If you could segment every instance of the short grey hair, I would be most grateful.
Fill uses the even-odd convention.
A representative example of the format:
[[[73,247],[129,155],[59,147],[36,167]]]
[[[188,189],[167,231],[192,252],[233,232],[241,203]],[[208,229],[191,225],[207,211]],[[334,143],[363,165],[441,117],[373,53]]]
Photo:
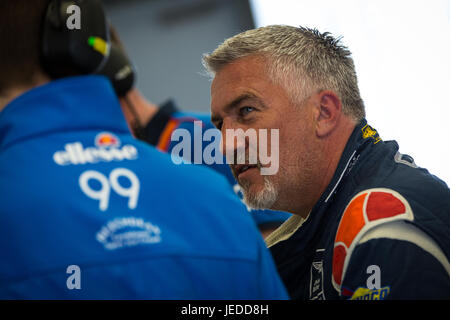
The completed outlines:
[[[272,25],[243,32],[226,40],[210,54],[204,54],[203,63],[208,72],[213,76],[225,66],[241,58],[252,55],[260,56],[267,60],[267,70],[272,80],[286,88],[291,98],[298,104],[315,91],[324,90],[331,90],[337,93],[342,103],[343,113],[351,117],[357,122],[365,117],[364,103],[360,96],[354,63],[349,50],[340,43],[341,38],[334,38],[329,32],[321,33],[317,30],[304,27],[296,27],[281,25]]]

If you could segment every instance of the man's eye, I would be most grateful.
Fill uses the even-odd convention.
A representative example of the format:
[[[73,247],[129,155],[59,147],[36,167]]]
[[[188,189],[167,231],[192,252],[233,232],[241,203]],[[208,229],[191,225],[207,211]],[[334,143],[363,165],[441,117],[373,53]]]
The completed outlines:
[[[244,116],[256,110],[254,108],[249,106],[246,106],[241,108],[240,109],[239,111],[241,116]]]

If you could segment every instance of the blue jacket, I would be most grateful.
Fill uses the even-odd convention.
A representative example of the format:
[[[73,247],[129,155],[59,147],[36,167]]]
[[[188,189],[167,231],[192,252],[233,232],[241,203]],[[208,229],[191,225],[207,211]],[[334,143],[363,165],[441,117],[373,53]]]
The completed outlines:
[[[101,76],[86,76],[55,81],[29,91],[12,101],[0,114],[0,289],[0,299],[285,299],[287,295],[260,234],[240,201],[229,191],[229,183],[218,174],[201,167],[175,165],[167,155],[131,137],[109,81]]]
[[[282,279],[293,299],[450,299],[450,191],[446,184],[424,169],[417,167],[410,156],[399,153],[398,144],[394,141],[383,142],[377,132],[364,120],[354,130],[348,141],[331,182],[302,225],[286,239],[270,246]]]
[[[216,157],[222,162],[206,163],[202,155],[210,148],[218,146],[220,142],[213,138],[208,141],[204,133],[215,129],[220,137],[220,131],[215,128],[210,119],[210,115],[205,113],[181,112],[172,101],[167,101],[159,110],[146,127],[144,133],[144,139],[149,143],[156,146],[159,150],[171,154],[179,143],[183,143],[183,137],[173,137],[173,132],[178,129],[185,130],[191,140],[189,143],[191,153],[188,155],[176,152],[175,156],[181,156],[190,163],[201,164],[216,171],[225,176],[237,195],[242,198],[240,187],[233,176],[229,166],[222,155]],[[247,208],[251,216],[257,225],[261,228],[268,228],[277,227],[292,215],[286,212],[267,210],[255,210]],[[198,137],[204,140],[201,144],[196,144],[195,139]],[[197,158],[195,152],[199,153]],[[211,153],[215,156],[214,152]]]

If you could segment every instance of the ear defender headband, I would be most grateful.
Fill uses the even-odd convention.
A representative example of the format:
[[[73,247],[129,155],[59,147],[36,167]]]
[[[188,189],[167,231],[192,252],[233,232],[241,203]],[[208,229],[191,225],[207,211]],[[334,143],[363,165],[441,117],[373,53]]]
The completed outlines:
[[[99,74],[107,76],[110,80],[117,94],[122,97],[134,84],[134,68],[124,52],[117,46],[110,43],[109,30],[101,0],[50,0],[45,16],[42,29],[42,63],[45,70],[51,77],[56,78],[67,76],[74,72],[81,74]],[[73,14],[78,14],[79,24],[70,25],[69,22]]]

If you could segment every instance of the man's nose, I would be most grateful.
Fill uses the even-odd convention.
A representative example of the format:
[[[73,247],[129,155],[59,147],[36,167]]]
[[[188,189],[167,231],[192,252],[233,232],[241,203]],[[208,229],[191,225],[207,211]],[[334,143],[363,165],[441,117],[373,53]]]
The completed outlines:
[[[236,158],[237,154],[245,153],[246,145],[246,140],[243,128],[233,127],[231,121],[224,120],[222,126],[221,130],[221,134],[220,149],[222,153],[227,159],[227,163],[238,163]]]

